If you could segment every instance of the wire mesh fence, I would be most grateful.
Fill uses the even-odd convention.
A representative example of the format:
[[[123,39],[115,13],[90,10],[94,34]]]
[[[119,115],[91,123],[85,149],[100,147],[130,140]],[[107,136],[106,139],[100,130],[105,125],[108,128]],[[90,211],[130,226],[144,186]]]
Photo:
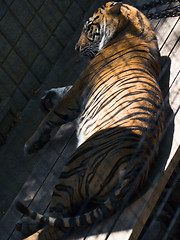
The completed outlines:
[[[76,148],[77,142],[75,129],[77,125],[76,120],[62,126],[57,133],[54,132],[50,142],[40,151],[30,156],[24,155],[24,144],[33,133],[45,115],[39,109],[40,101],[42,109],[42,97],[45,91],[51,88],[61,87],[73,85],[80,74],[90,64],[90,60],[81,56],[74,49],[84,24],[97,9],[108,1],[74,0],[65,1],[47,0],[29,1],[12,0],[6,1],[2,0],[0,4],[0,36],[1,60],[0,73],[1,77],[0,104],[1,115],[0,120],[0,159],[1,163],[0,188],[2,197],[0,201],[0,233],[1,239],[21,239],[20,233],[15,230],[15,223],[23,217],[15,208],[15,202],[21,201],[32,209],[43,214],[48,212],[52,192],[57,180],[64,166]],[[161,55],[161,73],[157,79],[163,94],[165,109],[165,125],[160,142],[159,155],[156,157],[145,185],[134,193],[134,188],[140,172],[134,171],[134,177],[131,184],[133,194],[118,206],[114,215],[100,221],[96,218],[91,226],[78,228],[67,232],[64,239],[140,239],[144,240],[153,239],[178,239],[179,233],[179,176],[179,149],[179,130],[180,124],[179,105],[180,101],[179,68],[179,16],[171,17],[167,15],[160,19],[152,19],[151,24],[156,34]],[[158,12],[168,12],[175,6],[179,6],[179,1],[149,1],[143,11],[149,17]],[[147,147],[145,143],[148,132],[144,132],[141,142],[144,151],[150,147],[149,160],[159,146],[153,146],[153,138]],[[113,146],[118,129],[112,133],[109,132],[103,135],[103,141],[107,140]],[[100,176],[96,176],[96,182],[100,182],[103,176],[110,177],[116,169],[112,170],[111,174],[106,175],[109,167],[105,166]],[[135,6],[142,10],[145,3],[137,1],[122,1]],[[136,138],[131,131],[116,143],[120,147],[128,136]],[[87,203],[85,200],[76,213],[81,214]],[[108,101],[111,107],[116,104],[110,94]],[[96,63],[91,71],[98,74],[99,70]],[[103,55],[102,60],[106,66],[108,60]],[[98,145],[94,139],[94,149],[98,149]],[[94,200],[93,207],[97,207],[99,203]],[[159,119],[162,109],[160,109],[156,119]],[[128,163],[133,164],[134,156]],[[110,74],[115,75],[113,67]],[[107,179],[105,187],[107,188],[109,184]],[[103,156],[108,153],[103,149]],[[135,152],[139,153],[138,147]]]

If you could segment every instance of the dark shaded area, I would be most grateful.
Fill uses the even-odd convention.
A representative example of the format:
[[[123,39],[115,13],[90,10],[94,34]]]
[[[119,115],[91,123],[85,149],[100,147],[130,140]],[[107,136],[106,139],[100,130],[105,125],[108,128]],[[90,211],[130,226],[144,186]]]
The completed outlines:
[[[180,165],[178,165],[174,171],[171,177],[165,187],[163,193],[162,193],[160,198],[150,216],[140,236],[139,237],[140,240],[163,239],[174,240],[178,240],[180,235],[180,204],[179,206],[180,200],[180,195],[179,191],[180,187]]]

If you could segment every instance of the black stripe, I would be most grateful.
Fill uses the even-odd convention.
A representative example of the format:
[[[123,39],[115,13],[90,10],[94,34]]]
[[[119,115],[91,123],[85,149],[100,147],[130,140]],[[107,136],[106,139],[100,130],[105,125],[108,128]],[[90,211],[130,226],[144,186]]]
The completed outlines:
[[[64,223],[63,219],[59,218],[56,218],[55,223],[54,221],[54,226],[61,229],[63,226],[64,228]]]
[[[97,73],[96,74],[100,72],[103,68],[107,67],[107,65],[108,65],[114,61],[115,61],[120,58],[121,58],[126,55],[130,53],[137,52],[147,53],[149,56],[148,50],[136,49],[131,50],[133,49],[129,50],[131,51],[126,51],[126,52],[120,55],[119,55],[116,57],[112,59],[112,57],[111,57],[107,59],[107,58],[102,62],[105,62],[105,65],[104,63],[100,68],[99,68]],[[129,56],[128,58],[123,58],[128,61],[130,58]],[[118,55],[116,54],[118,53],[114,54],[114,55]],[[94,77],[96,76],[92,77],[92,80]],[[106,62],[105,61],[105,60],[108,60]],[[140,57],[139,55],[138,57]]]
[[[48,225],[49,223],[49,218],[45,216],[44,216],[40,219],[40,223],[44,226]]]
[[[156,119],[151,119],[143,117],[136,117],[132,119],[134,120],[138,120],[142,122],[151,123],[155,123]]]
[[[80,224],[81,226],[86,225],[87,221],[86,222],[86,218],[84,214],[83,213],[80,217]]]
[[[119,123],[119,128],[121,125],[122,124],[126,123],[123,121],[128,120],[136,115],[134,114],[136,113],[132,113],[130,114],[129,114],[126,116],[117,120],[116,122],[113,122],[113,125]],[[112,118],[113,118],[122,110],[118,110],[118,111],[114,113],[111,117]],[[106,120],[102,122],[101,121],[101,125],[102,127],[105,123],[109,122],[109,119]],[[149,118],[147,118],[147,121],[149,121]],[[134,120],[136,119],[134,118],[133,118]],[[109,125],[108,127],[110,127]],[[141,113],[142,115],[142,112]]]
[[[135,49],[138,51],[143,51],[147,52],[148,56],[149,54],[148,46],[144,44],[138,44],[136,45],[132,45],[134,46],[124,49],[119,50],[121,51],[114,52],[114,54],[111,54],[113,55],[106,57],[108,58],[104,58],[104,56],[98,61],[100,62],[95,62],[93,66],[93,64],[91,64],[91,68],[94,69],[96,69],[96,65],[101,63],[101,61],[103,65],[95,71],[94,76],[93,75],[92,79],[98,74],[101,69],[103,69],[107,65],[114,60],[114,57],[113,59],[111,58],[116,56],[115,60],[127,54],[132,53],[133,53]],[[141,47],[148,49],[146,50],[138,49],[138,47],[139,47],[143,48]],[[84,77],[86,78],[93,73],[89,73],[85,76]],[[104,65],[105,60],[106,62]],[[101,53],[102,52],[98,53],[101,54]],[[102,53],[103,55],[103,50]],[[129,58],[128,56],[128,58],[127,61]]]
[[[91,158],[91,154],[89,157],[89,152],[90,153],[94,154],[95,149],[94,146],[89,145],[91,146],[89,146],[86,144],[86,147],[77,149],[75,153],[73,154],[71,158],[68,162],[68,165],[74,162],[75,160],[76,162],[78,158],[82,159],[81,164],[82,162],[82,167],[83,165],[83,163],[87,161],[87,160],[84,155],[87,155],[88,156],[88,160],[90,156]],[[88,140],[86,140],[86,143],[87,143]]]
[[[62,192],[66,192],[70,194],[72,194],[74,190],[73,187],[62,184],[56,184],[55,189],[58,191]]]
[[[67,172],[68,171],[63,171],[60,176],[61,180],[63,177],[65,179],[77,174],[79,174],[81,170],[80,166],[76,167],[72,169]]]
[[[109,96],[105,96],[103,103],[101,99],[99,99],[96,101],[92,95],[92,101],[94,102],[93,107],[89,112],[88,110],[90,106],[91,108],[91,103],[86,107],[85,112],[88,112],[88,116],[91,116],[92,119],[97,113],[99,111],[114,99],[118,97],[117,96],[125,90],[125,89],[121,89],[120,90],[115,92]],[[103,93],[103,95],[115,84],[111,83],[113,84],[107,88]],[[88,119],[84,122],[85,125],[88,120]],[[127,89],[133,87],[131,86],[127,88],[125,88]],[[85,114],[84,119],[86,116]],[[83,120],[82,118],[81,120]]]
[[[37,215],[37,213],[33,211],[30,215],[30,219],[31,217],[34,221]]]
[[[157,111],[149,107],[141,106],[137,106],[132,109],[140,109],[146,111],[150,113],[156,114],[157,112]]]
[[[93,20],[94,21],[98,19],[99,17],[100,16],[96,16]]]
[[[119,83],[120,87],[126,85],[130,84],[131,83],[135,84],[137,83],[141,83],[146,84],[153,88],[157,91],[159,92],[159,89],[155,86],[157,86],[156,81],[155,83],[151,77],[150,79],[147,75],[146,78],[146,79],[152,82],[153,83],[146,82],[143,80],[145,77],[144,76],[137,76],[136,77],[132,74],[127,74],[123,77],[119,76],[119,71],[117,74],[113,75],[115,78],[115,76],[119,77],[118,80],[113,82],[114,83],[109,84],[109,87],[106,87],[106,88],[103,93],[105,94],[112,86],[118,83]],[[104,75],[101,77],[106,79],[102,82],[98,88],[96,88],[92,93],[91,91],[91,96],[92,100],[89,105],[91,106],[94,101],[101,96],[102,93],[98,91],[99,87],[103,85],[105,81],[106,83],[108,83],[109,79],[110,81],[112,76],[111,75],[107,80]],[[132,75],[133,75],[133,77],[129,77]],[[142,80],[142,77],[144,78]],[[138,77],[138,81],[137,79]],[[110,71],[111,73],[111,70]],[[130,81],[131,80],[133,81]]]
[[[109,87],[107,87],[103,93],[104,94],[115,84],[119,82],[119,83],[121,86],[128,85],[131,83],[143,83],[148,85],[152,87],[157,91],[159,92],[160,91],[155,85],[154,83],[154,85],[150,83],[144,81],[140,79],[137,82],[136,78],[132,77],[132,78],[127,79],[124,81],[116,81],[109,85]],[[97,110],[96,106],[98,106],[100,101],[101,100],[97,101],[94,100],[99,99],[99,95],[103,94],[99,92],[94,96],[92,94],[92,98],[91,96],[93,102],[97,102],[96,103],[94,106],[95,110],[93,115],[90,116],[93,117],[95,113],[96,115]],[[151,90],[146,89],[142,89],[142,91],[152,93],[153,96],[156,96],[156,94]],[[129,88],[133,87],[135,86],[131,86],[129,87],[121,89],[123,88],[121,88],[118,92],[124,91]],[[92,114],[90,113],[94,110],[93,107],[89,113],[88,111],[88,115]],[[130,81],[129,83],[129,79],[135,79],[134,81]],[[87,110],[91,104],[91,102],[87,108],[86,107],[86,112]],[[116,91],[113,95],[117,94],[117,93]],[[107,103],[107,105],[109,101],[110,103],[110,99]],[[98,88],[95,90],[98,91]],[[102,82],[102,84],[100,86],[104,84]],[[106,98],[104,102],[107,100]],[[115,98],[114,96],[113,100]],[[148,77],[147,79],[149,79]],[[136,93],[137,95],[137,92]],[[112,94],[111,95],[112,97]],[[82,119],[83,121],[83,118]]]

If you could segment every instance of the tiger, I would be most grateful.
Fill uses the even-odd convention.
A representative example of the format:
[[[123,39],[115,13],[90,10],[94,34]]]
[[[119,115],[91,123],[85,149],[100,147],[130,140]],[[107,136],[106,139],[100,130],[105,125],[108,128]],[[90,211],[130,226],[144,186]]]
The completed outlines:
[[[26,232],[22,230],[24,222],[17,224],[18,230],[23,232],[29,239],[35,239],[52,240],[61,239],[73,228],[92,225],[112,215],[117,211],[121,212],[139,189],[143,188],[148,178],[150,170],[158,152],[159,145],[164,126],[164,107],[162,94],[158,82],[158,77],[160,73],[160,55],[156,36],[149,21],[142,12],[130,5],[112,1],[103,5],[85,22],[79,39],[75,46],[75,50],[91,59],[89,64],[72,86],[50,90],[41,101],[47,113],[35,132],[25,144],[25,152],[29,154],[36,152],[50,141],[52,130],[59,127],[68,122],[76,120],[77,144],[76,150],[68,160],[58,178],[52,196],[48,214],[44,215],[34,211],[18,202],[16,208],[22,213],[27,216],[25,221],[31,230]]]

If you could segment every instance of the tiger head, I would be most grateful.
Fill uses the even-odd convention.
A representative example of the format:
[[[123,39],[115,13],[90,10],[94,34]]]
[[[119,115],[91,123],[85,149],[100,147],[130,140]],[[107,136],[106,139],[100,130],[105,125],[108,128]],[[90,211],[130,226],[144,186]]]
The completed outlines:
[[[121,14],[121,8],[123,4],[120,2],[108,2],[97,10],[97,12],[93,14],[93,16],[88,19],[84,25],[81,35],[75,47],[75,49],[84,55],[88,56],[92,58],[115,36],[117,32],[121,31],[127,24],[127,20],[124,16],[124,14]]]

